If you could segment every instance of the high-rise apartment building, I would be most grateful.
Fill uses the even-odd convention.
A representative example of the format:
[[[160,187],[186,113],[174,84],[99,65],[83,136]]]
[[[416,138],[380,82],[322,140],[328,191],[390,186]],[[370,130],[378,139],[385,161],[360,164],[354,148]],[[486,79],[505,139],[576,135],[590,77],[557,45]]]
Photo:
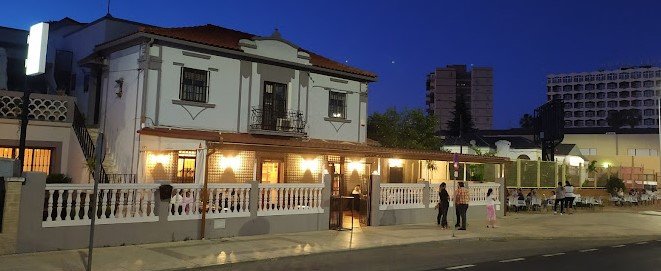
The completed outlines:
[[[555,99],[563,99],[565,109],[565,127],[577,128],[588,127],[608,127],[607,119],[608,115],[619,110],[630,109],[637,110],[642,116],[642,120],[635,128],[658,128],[658,100],[661,90],[661,67],[640,66],[622,68],[614,70],[603,70],[591,72],[556,74],[547,75],[547,94],[548,100]],[[621,128],[630,128],[628,125]]]
[[[471,112],[472,118],[476,129],[487,130],[492,128],[493,104],[493,70],[489,67],[472,67],[469,69],[464,65],[449,65],[443,68],[439,68],[427,75],[427,91],[426,102],[429,112],[439,118],[440,130],[447,130],[448,123],[452,118],[456,100],[459,95],[464,95],[465,100]]]

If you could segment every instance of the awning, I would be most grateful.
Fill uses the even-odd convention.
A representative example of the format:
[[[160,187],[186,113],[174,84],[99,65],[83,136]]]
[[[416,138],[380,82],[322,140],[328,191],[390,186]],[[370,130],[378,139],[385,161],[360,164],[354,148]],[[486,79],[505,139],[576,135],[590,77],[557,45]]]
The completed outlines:
[[[144,128],[138,131],[139,134],[153,136],[187,139],[194,139],[219,142],[223,148],[235,150],[269,151],[314,154],[392,158],[421,160],[452,161],[454,154],[448,152],[438,151],[406,149],[389,148],[353,142],[316,139],[294,138],[275,136],[268,136],[243,133],[221,133],[217,131],[191,130],[175,128],[156,127],[158,128]],[[459,155],[459,162],[482,163],[502,163],[510,160],[506,158],[490,156],[468,155]]]

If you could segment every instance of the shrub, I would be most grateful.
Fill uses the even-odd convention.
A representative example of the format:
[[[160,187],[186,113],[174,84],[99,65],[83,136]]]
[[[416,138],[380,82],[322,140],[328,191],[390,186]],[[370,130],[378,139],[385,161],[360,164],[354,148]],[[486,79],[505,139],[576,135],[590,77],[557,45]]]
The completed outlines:
[[[47,176],[46,181],[47,184],[56,184],[71,183],[71,178],[65,175],[66,174],[56,173],[52,173]]]
[[[625,186],[624,182],[619,178],[615,176],[613,176],[607,181],[606,186],[605,186],[609,194],[613,195],[617,195],[618,188],[624,190],[626,189]]]

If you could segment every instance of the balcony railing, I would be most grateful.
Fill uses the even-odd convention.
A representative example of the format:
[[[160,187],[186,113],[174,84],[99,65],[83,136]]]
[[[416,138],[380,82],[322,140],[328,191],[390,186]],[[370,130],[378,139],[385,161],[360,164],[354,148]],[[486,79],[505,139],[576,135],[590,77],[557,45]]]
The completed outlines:
[[[306,135],[306,121],[302,112],[295,110],[291,110],[279,113],[266,111],[261,108],[253,107],[251,111],[250,124],[250,132],[253,133],[275,135],[302,136]]]
[[[70,96],[64,96],[33,93],[30,96],[30,100],[28,116],[30,120],[61,122],[71,123],[73,118],[75,98]],[[9,91],[0,91],[0,118],[6,118],[19,119],[21,116],[21,108],[23,92]]]

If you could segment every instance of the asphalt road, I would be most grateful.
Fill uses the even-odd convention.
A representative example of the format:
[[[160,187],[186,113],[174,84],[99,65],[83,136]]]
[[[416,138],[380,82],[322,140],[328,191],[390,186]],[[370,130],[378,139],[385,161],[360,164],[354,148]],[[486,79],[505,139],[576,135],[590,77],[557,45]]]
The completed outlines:
[[[625,270],[652,271],[661,270],[661,240],[659,241],[652,241],[608,246],[539,255],[528,257],[521,257],[505,259],[489,262],[461,265],[436,269],[433,270],[489,271],[535,270],[543,271],[550,270],[576,271],[599,270]]]
[[[649,236],[630,239],[582,239],[518,240],[499,239],[485,240],[463,240],[423,243],[401,246],[396,246],[316,254],[294,257],[287,257],[269,260],[220,265],[195,269],[199,270],[353,270],[405,270],[409,271],[444,270],[459,270],[463,271],[484,270],[533,270],[537,271],[550,270],[578,270],[582,271],[593,270],[634,270],[661,270],[661,240],[661,236]]]

